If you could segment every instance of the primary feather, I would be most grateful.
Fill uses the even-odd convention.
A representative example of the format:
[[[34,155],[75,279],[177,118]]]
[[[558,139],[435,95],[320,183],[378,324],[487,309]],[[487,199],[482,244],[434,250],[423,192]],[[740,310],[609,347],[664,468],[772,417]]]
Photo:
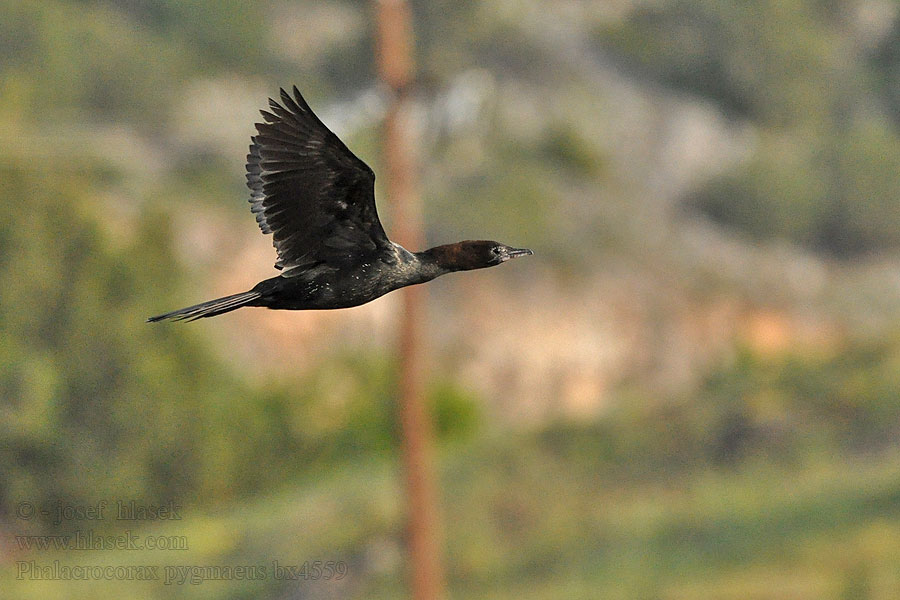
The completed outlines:
[[[369,167],[352,153],[314,114],[295,86],[293,99],[284,89],[280,91],[281,103],[270,99],[270,111],[260,111],[266,122],[256,124],[257,135],[253,136],[247,160],[247,184],[251,191],[251,208],[263,233],[271,233],[278,256],[276,267],[285,270],[322,263],[335,268],[364,259],[390,245],[376,211],[374,192],[375,175]]]

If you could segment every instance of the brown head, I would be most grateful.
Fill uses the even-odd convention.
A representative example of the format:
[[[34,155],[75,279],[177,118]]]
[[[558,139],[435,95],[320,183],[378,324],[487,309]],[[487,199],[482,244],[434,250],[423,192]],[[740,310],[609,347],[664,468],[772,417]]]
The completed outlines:
[[[460,242],[434,247],[422,253],[428,260],[446,272],[479,269],[497,265],[516,257],[532,255],[533,250],[522,248],[515,248],[493,241],[480,240],[476,241],[468,240]]]

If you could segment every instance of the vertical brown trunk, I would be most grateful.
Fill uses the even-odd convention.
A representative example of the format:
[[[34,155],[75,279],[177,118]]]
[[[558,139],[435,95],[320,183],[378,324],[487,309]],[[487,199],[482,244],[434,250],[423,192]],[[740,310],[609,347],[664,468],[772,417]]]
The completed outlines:
[[[407,546],[411,596],[416,600],[436,600],[443,597],[443,576],[440,557],[441,547],[430,421],[424,399],[425,371],[423,326],[425,315],[423,287],[413,286],[401,290],[404,310],[400,325],[399,340],[400,364],[399,409],[408,511]],[[411,129],[409,89],[412,77],[412,21],[409,7],[404,0],[375,0],[378,29],[378,55],[380,76],[393,93],[384,126],[384,152],[386,172],[386,190],[392,205],[392,227],[396,241],[405,247],[416,250],[423,246],[423,215],[417,188],[414,143]]]

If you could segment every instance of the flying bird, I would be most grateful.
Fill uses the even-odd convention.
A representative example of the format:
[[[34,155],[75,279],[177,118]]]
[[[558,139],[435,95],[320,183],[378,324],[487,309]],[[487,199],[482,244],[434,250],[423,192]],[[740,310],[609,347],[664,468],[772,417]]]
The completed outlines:
[[[250,290],[148,318],[149,323],[165,320],[191,320],[215,316],[247,306],[289,310],[332,309],[359,306],[398,288],[423,283],[450,272],[492,267],[514,258],[534,254],[530,249],[510,247],[493,241],[462,241],[414,253],[389,240],[378,217],[374,194],[375,173],[317,118],[295,86],[292,96],[280,89],[280,103],[270,98],[270,111],[260,111],[265,122],[255,124],[257,134],[252,137],[246,164],[251,210],[263,234],[272,234],[280,274],[257,284]]]

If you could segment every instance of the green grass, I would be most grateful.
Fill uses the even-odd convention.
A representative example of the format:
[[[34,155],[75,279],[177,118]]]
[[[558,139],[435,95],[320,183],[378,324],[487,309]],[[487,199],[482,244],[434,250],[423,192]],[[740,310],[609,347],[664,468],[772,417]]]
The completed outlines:
[[[591,476],[577,458],[551,451],[539,435],[519,435],[473,441],[442,458],[448,579],[453,598],[752,598],[893,598],[900,592],[900,455],[885,455],[875,460],[821,455],[789,468],[752,459],[733,469],[702,468],[671,477],[633,480],[620,476]],[[345,561],[350,571],[344,581],[300,581],[307,594],[365,598],[401,598],[403,594],[402,526],[398,476],[394,466],[380,458],[256,499],[200,514],[186,511],[183,521],[152,524],[134,530],[141,535],[183,535],[191,546],[185,551],[82,552],[17,554],[13,559],[66,564],[269,565],[268,577],[260,582],[208,581],[200,583],[16,581],[14,563],[0,570],[4,598],[276,598],[284,585],[272,579],[271,562],[302,565],[306,560]]]

